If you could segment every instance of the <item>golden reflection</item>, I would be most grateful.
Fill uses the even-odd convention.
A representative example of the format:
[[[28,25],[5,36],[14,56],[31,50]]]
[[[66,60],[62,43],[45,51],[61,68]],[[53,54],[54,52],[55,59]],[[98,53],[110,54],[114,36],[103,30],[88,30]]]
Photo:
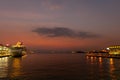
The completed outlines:
[[[90,58],[89,56],[88,56],[86,56],[86,59],[89,64]]]
[[[13,69],[12,70],[11,77],[19,76],[21,73],[21,58],[13,58],[13,61],[12,65]]]
[[[113,79],[116,79],[116,76],[114,74],[114,70],[115,70],[113,58],[110,58],[109,61],[109,69],[110,67],[109,71],[110,69],[110,74]]]
[[[99,63],[102,64],[102,57],[99,57]]]
[[[97,57],[90,56],[86,56],[87,61],[89,62],[89,60],[92,65],[95,61],[96,62]]]
[[[110,58],[110,62],[111,66],[113,63],[114,65],[113,58]]]
[[[0,58],[0,78],[2,78],[7,77],[8,71],[8,57],[2,57],[4,58]]]
[[[99,66],[100,76],[103,76],[103,73],[102,73],[104,69],[103,68],[103,58],[101,57],[98,58]]]
[[[91,61],[92,64],[94,60],[93,61],[93,57],[90,57]]]
[[[96,57],[90,57],[90,61],[92,65],[96,60]]]
[[[89,57],[91,58],[92,61],[93,59],[93,57]]]
[[[13,65],[14,68],[20,69],[21,65],[20,67],[20,59],[18,58],[14,58]]]

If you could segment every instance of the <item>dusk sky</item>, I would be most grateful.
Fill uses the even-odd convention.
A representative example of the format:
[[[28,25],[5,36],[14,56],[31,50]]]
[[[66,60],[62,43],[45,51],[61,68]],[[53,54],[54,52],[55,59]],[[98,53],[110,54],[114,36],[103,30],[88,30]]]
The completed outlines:
[[[22,41],[29,48],[36,48],[41,49],[54,50],[59,49],[59,50],[63,49],[78,50],[85,49],[83,50],[101,49],[111,45],[116,45],[120,44],[120,0],[0,0],[0,43],[4,44],[7,43],[14,44],[18,41]]]

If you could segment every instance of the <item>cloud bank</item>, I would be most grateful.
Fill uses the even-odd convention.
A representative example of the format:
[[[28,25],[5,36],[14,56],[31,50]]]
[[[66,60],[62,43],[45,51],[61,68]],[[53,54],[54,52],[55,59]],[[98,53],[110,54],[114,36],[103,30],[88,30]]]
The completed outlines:
[[[80,31],[76,31],[69,28],[59,27],[50,28],[44,27],[39,27],[31,31],[36,33],[40,35],[42,35],[48,37],[62,37],[75,38],[96,38],[100,37],[100,35],[91,33],[90,32]]]

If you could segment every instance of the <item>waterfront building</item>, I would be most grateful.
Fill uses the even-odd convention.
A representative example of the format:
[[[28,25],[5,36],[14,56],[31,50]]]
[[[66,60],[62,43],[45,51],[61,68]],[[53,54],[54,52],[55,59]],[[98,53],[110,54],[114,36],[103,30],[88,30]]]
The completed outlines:
[[[114,45],[116,46],[111,46],[106,49],[109,50],[109,54],[111,54],[120,55],[120,45]]]

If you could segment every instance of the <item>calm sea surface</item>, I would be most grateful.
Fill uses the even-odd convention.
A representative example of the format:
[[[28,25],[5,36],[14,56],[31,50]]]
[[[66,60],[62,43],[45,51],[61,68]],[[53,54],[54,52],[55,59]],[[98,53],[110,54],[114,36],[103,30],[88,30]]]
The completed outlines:
[[[0,80],[120,80],[120,59],[105,58],[87,57],[83,54],[68,54],[70,53],[62,54],[41,54],[38,53],[34,54],[30,54],[21,58],[16,58],[8,57],[0,58]]]

